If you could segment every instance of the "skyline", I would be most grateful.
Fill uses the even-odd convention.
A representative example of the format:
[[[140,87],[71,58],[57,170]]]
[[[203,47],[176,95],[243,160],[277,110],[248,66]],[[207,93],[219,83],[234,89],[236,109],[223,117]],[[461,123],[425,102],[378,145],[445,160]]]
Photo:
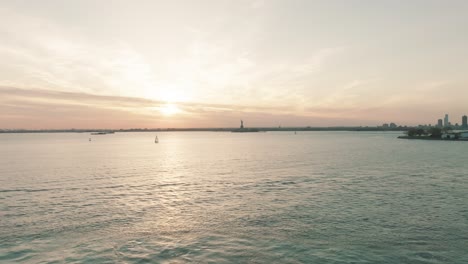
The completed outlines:
[[[85,1],[74,2],[48,1],[1,1],[0,14],[3,21],[0,30],[0,129],[34,129],[164,127],[236,127],[239,119],[243,119],[252,127],[299,126],[370,126],[393,122],[403,125],[432,124],[447,113],[460,124],[462,116],[468,113],[467,100],[468,96],[467,57],[468,36],[461,34],[459,29],[468,25],[468,1],[412,1],[408,4],[389,1],[203,1],[199,2],[179,1],[137,1],[135,5],[124,1],[103,2]]]

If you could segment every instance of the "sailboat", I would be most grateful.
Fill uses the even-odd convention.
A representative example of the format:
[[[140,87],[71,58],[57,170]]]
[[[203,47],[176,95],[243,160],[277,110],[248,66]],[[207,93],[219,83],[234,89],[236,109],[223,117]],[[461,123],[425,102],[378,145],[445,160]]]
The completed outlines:
[[[158,143],[159,141],[157,135],[156,135],[155,139],[155,143]]]

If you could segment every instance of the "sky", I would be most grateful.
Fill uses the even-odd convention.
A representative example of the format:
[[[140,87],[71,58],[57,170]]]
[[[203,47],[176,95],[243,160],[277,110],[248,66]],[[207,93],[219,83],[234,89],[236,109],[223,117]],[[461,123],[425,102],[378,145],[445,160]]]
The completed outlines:
[[[237,127],[241,118],[247,126],[370,126],[393,122],[403,125],[434,124],[447,113],[452,123],[461,123],[461,116],[468,112],[468,1],[331,0],[319,1],[277,0],[117,1],[63,1],[59,0],[23,1],[0,0],[0,129],[132,128]]]

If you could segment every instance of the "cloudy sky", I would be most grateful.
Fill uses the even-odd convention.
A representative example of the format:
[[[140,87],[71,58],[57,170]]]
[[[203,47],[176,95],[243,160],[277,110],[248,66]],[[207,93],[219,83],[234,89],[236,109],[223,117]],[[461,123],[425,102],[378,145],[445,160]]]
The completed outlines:
[[[16,1],[0,0],[0,128],[31,128],[236,127],[242,118],[249,126],[312,126],[375,125],[390,121],[405,125],[434,123],[446,113],[450,115],[452,123],[461,123],[461,116],[468,113],[468,1],[394,1],[347,1],[245,0],[141,1],[60,1]]]

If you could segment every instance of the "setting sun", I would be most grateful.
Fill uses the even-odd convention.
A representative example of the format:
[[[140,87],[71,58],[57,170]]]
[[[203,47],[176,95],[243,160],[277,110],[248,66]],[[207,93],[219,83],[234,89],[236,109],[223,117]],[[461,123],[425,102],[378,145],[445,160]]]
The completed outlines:
[[[159,110],[162,114],[168,116],[176,114],[180,112],[180,110],[176,105],[172,104],[167,104],[165,105],[160,107]]]

